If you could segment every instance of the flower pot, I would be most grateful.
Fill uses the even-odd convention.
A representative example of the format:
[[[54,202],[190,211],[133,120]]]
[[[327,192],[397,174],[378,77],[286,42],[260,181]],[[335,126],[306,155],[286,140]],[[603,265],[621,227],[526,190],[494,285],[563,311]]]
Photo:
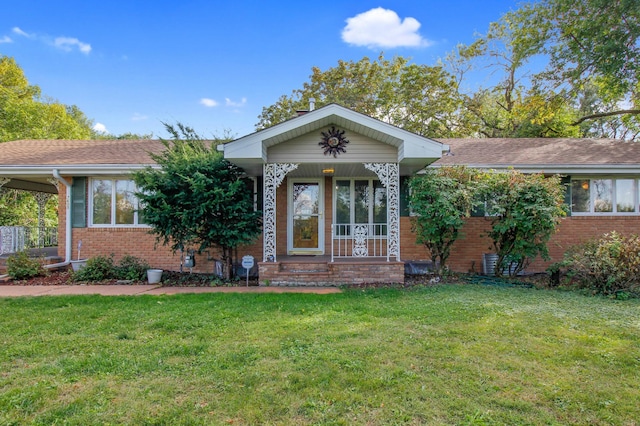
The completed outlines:
[[[160,282],[162,277],[163,270],[161,269],[148,269],[147,272],[147,276],[149,284],[155,284]]]
[[[74,272],[79,270],[85,267],[88,259],[80,259],[78,260],[72,260],[70,261],[72,268],[72,269]]]

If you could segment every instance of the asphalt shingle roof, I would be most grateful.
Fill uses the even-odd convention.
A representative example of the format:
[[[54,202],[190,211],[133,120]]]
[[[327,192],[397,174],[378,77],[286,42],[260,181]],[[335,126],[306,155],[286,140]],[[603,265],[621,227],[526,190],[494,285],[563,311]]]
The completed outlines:
[[[114,164],[153,164],[148,152],[158,153],[165,149],[160,141],[152,140],[19,140],[4,143],[0,143],[0,166],[31,165],[71,165]]]
[[[544,165],[554,166],[573,165],[592,165],[599,166],[640,164],[640,142],[626,142],[609,139],[581,139],[559,138],[553,139],[531,138],[494,138],[492,139],[436,139],[450,146],[450,155],[445,155],[435,164],[444,165],[467,165],[481,167],[527,166]],[[0,143],[0,166],[42,166],[89,165],[144,165],[153,163],[149,156],[149,152],[157,153],[162,151],[164,147],[160,141],[154,140],[21,140]]]
[[[436,163],[442,165],[466,165],[482,167],[491,166],[521,166],[544,165],[556,166],[567,165],[618,165],[640,164],[640,143],[608,139],[536,138],[494,138],[490,139],[435,139],[450,146],[450,154],[443,157]]]

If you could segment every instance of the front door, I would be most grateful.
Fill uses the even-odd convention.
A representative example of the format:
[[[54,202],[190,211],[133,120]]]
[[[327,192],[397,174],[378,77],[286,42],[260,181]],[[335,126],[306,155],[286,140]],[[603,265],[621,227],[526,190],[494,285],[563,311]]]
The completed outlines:
[[[289,179],[288,192],[288,204],[289,208],[288,221],[288,254],[323,254],[324,243],[323,222],[323,182],[319,179]]]

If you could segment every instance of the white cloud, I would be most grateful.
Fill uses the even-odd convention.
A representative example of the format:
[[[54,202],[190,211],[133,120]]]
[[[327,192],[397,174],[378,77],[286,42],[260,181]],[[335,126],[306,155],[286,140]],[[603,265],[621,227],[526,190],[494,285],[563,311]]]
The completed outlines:
[[[243,97],[240,102],[235,102],[233,101],[229,98],[225,98],[226,106],[235,107],[242,107],[246,104],[247,100],[246,97]]]
[[[84,43],[80,41],[76,38],[64,37],[57,37],[54,41],[54,46],[63,50],[67,51],[71,51],[76,46],[79,50],[79,51],[85,54],[89,54],[91,50],[90,44]]]
[[[208,98],[203,98],[200,100],[200,104],[205,106],[206,107],[214,107],[218,106],[218,102],[212,99]]]
[[[18,27],[13,27],[12,30],[12,32],[18,35],[29,38],[34,38],[34,36],[27,33]]]
[[[61,50],[69,52],[75,49],[85,54],[89,54],[92,49],[91,45],[83,42],[76,38],[70,37],[57,37],[52,41],[51,37],[47,35],[30,34],[17,27],[13,27],[12,32],[17,35],[38,41],[45,44],[51,45]]]
[[[357,15],[346,20],[347,24],[342,32],[342,38],[346,43],[358,46],[366,46],[370,48],[418,47],[425,47],[434,43],[422,37],[418,32],[421,25],[415,18],[407,17],[402,21],[395,11],[378,7]]]
[[[13,41],[10,37],[6,36],[0,38],[0,44],[5,43],[12,43]]]
[[[143,121],[148,119],[148,116],[135,112],[131,118],[132,121]]]
[[[109,133],[107,130],[106,126],[103,124],[98,122],[93,126],[93,130],[99,133]]]

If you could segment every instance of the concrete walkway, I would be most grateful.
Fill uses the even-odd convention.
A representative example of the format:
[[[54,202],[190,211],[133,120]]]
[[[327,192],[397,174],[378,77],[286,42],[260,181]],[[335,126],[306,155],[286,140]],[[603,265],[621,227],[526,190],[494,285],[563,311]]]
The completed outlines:
[[[30,286],[0,285],[0,297],[44,296],[67,295],[91,295],[95,294],[107,296],[138,295],[168,295],[190,293],[300,293],[323,294],[340,293],[341,289],[334,287],[244,287],[240,286],[236,287],[163,287],[156,285],[71,285],[49,286]]]

